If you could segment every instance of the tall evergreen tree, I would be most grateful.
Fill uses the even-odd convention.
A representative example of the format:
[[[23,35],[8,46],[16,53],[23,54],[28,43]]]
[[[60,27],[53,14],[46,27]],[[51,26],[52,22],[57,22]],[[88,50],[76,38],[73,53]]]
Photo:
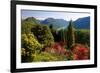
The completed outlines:
[[[49,27],[51,30],[53,29],[53,25],[51,23]]]
[[[69,25],[67,29],[67,47],[69,48],[73,45],[75,44],[75,36],[73,24],[73,23],[72,19],[69,23]]]

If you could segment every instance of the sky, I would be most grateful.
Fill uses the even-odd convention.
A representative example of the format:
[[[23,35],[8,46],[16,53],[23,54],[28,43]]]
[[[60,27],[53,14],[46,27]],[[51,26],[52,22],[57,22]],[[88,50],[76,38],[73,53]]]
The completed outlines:
[[[66,12],[56,11],[58,12],[52,11],[43,11],[29,10],[21,10],[21,18],[24,19],[28,18],[29,17],[34,17],[39,20],[43,20],[47,18],[52,18],[59,19],[63,19],[67,21],[72,20],[74,21],[78,19],[79,18],[86,17],[90,16],[90,13],[86,13],[80,12],[81,13],[77,12]]]

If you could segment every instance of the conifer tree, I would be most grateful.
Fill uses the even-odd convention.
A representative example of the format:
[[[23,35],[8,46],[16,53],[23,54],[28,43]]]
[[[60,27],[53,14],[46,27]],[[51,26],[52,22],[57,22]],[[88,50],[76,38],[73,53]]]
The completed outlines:
[[[75,44],[75,36],[74,31],[73,22],[72,19],[69,23],[69,25],[67,29],[67,48],[71,48],[71,46]]]

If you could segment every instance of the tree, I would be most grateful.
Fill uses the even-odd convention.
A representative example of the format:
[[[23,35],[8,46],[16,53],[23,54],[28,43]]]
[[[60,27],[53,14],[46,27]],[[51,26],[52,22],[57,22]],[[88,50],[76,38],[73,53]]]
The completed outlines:
[[[55,29],[54,29],[52,24],[51,23],[49,27],[54,38],[54,41],[57,42],[60,40],[59,32]]]
[[[42,48],[42,46],[38,41],[33,34],[22,34],[21,37],[21,50],[22,54],[21,52],[22,58],[22,62],[32,62],[34,57],[33,58],[33,54],[37,52],[38,54]]]
[[[21,28],[21,32],[22,34],[26,34],[31,33],[31,28],[32,28],[34,24],[30,22],[24,21],[22,21]]]
[[[88,30],[84,29],[81,30],[82,29],[80,29],[78,30],[76,30],[75,33],[75,39],[78,39],[74,41],[77,43],[86,44],[89,46],[90,46],[90,30],[86,29]]]
[[[49,27],[51,30],[53,29],[53,25],[51,23]]]
[[[72,19],[69,23],[69,25],[67,29],[67,47],[70,48],[71,48],[71,46],[75,44],[75,35],[73,26],[73,22]]]
[[[33,27],[32,30],[31,30],[34,35],[35,35],[39,42],[45,46],[50,46],[53,42],[54,44],[54,38],[51,32],[49,27],[45,25],[37,25]]]
[[[27,34],[31,33],[31,29],[35,26],[39,24],[39,21],[33,17],[29,17],[21,21],[21,33],[23,34]]]
[[[61,29],[58,33],[58,35],[60,39],[60,41],[66,42],[65,41],[65,33],[64,29]]]

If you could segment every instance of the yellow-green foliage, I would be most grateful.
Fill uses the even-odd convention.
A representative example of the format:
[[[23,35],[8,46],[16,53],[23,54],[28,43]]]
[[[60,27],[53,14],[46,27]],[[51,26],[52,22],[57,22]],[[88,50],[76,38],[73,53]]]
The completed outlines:
[[[41,50],[43,46],[36,40],[34,35],[32,34],[22,34],[21,39],[22,44],[21,48],[22,46],[21,50],[22,54],[21,52],[22,58],[22,62],[32,62],[33,60],[33,56],[32,55],[36,52],[40,52],[40,50]]]
[[[34,56],[34,62],[43,62],[56,61],[63,61],[68,59],[64,56],[59,55],[46,52],[42,52],[39,54],[35,53]]]
[[[32,51],[27,51],[27,49],[23,48],[21,48],[21,61],[24,62],[33,62],[33,58],[35,57],[31,56],[35,53]]]
[[[30,22],[23,21],[21,25],[21,33],[23,34],[27,34],[31,33],[31,29],[33,26],[34,25]]]
[[[27,34],[31,33],[31,28],[32,30],[33,26],[38,25],[38,21],[33,17],[30,17],[24,20],[22,20],[21,25],[21,33],[24,34],[26,33]]]
[[[38,50],[42,49],[42,45],[37,41],[39,40],[36,40],[34,35],[32,34],[22,34],[21,40],[22,42],[22,47],[29,48],[27,49],[34,50]]]

